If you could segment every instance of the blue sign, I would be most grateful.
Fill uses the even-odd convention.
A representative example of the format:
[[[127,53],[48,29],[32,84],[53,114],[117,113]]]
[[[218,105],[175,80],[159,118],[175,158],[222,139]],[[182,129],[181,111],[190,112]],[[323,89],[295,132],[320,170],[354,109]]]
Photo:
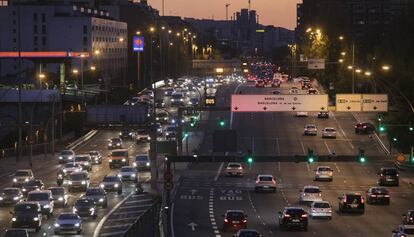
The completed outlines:
[[[144,50],[144,37],[140,36],[134,36],[133,39],[133,52],[143,52]]]

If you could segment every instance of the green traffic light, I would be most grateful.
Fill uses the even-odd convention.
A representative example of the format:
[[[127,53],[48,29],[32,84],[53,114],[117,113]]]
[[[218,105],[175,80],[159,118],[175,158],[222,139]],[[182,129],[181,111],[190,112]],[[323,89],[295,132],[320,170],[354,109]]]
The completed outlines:
[[[184,138],[188,137],[188,133],[184,133]]]
[[[194,127],[194,123],[190,123],[190,126],[193,127]]]
[[[313,163],[314,162],[314,158],[313,157],[309,157],[308,160],[309,163]]]
[[[414,128],[413,127],[409,127],[410,132],[411,131],[414,131]]]
[[[250,165],[253,161],[253,158],[252,157],[248,157],[247,161]]]
[[[224,121],[220,121],[219,125],[222,126],[226,125],[225,124],[225,122]]]
[[[384,132],[385,131],[385,127],[384,126],[380,126],[379,129],[380,132]]]
[[[362,157],[359,158],[359,160],[361,163],[365,163],[366,162],[366,158],[362,156]]]

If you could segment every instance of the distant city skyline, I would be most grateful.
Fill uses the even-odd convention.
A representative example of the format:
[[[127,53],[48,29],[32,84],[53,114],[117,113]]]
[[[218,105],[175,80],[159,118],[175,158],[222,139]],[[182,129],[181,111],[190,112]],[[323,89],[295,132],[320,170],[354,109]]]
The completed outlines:
[[[225,20],[226,16],[226,10],[225,5],[226,3],[230,4],[228,11],[228,17],[230,18],[234,12],[238,11],[242,8],[248,8],[248,0],[168,0],[164,0],[165,6],[164,11],[165,15],[175,15],[185,17],[191,17],[203,19],[208,19]],[[293,30],[296,26],[296,4],[302,2],[302,0],[251,0],[251,9],[256,10],[259,17],[259,23],[265,25],[272,25],[284,27]],[[162,13],[162,0],[148,0],[149,4],[160,11],[160,16]]]

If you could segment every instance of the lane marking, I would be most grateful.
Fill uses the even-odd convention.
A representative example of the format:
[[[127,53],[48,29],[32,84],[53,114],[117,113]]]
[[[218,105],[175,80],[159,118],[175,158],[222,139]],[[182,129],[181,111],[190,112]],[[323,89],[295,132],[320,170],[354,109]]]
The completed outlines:
[[[217,173],[214,179],[214,181],[217,181],[222,170],[224,165],[224,162],[221,162],[219,169],[218,168]]]
[[[330,149],[326,141],[324,140],[325,147],[326,147],[329,154],[332,154]]]
[[[280,154],[280,150],[279,139],[277,136],[276,138],[277,152],[279,156]]]
[[[171,231],[171,237],[175,237],[174,227],[173,222],[174,224],[173,218],[174,214],[173,216],[174,210],[174,202],[172,202],[171,207],[170,221]]]
[[[339,174],[341,171],[339,167],[336,162],[334,164]]]
[[[233,121],[233,116],[234,118],[233,112],[231,112],[230,117],[230,129],[232,129]],[[233,92],[233,94],[237,94],[236,93],[238,89],[242,84],[239,84],[235,89]]]
[[[300,140],[301,147],[304,155],[306,155],[306,153],[304,145],[302,141]]]
[[[336,118],[335,114],[332,112],[331,111],[332,116],[334,119],[334,120],[339,128],[343,134],[343,135],[345,138],[345,139],[353,150],[355,149],[355,148],[352,143],[351,143],[349,138],[347,136],[345,132],[340,124]]]

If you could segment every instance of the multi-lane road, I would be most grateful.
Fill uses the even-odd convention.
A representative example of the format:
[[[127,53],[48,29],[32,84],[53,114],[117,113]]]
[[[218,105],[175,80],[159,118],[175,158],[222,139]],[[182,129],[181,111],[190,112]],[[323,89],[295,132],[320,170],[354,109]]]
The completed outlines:
[[[315,155],[327,155],[334,151],[338,155],[356,155],[359,148],[365,149],[368,161],[363,164],[356,162],[333,162],[328,164],[334,171],[334,182],[313,181],[314,169],[322,163],[300,163],[276,162],[244,164],[245,176],[236,178],[224,176],[225,163],[200,163],[191,165],[186,173],[181,176],[175,197],[173,215],[173,228],[174,236],[181,237],[191,236],[210,237],[232,236],[233,232],[224,232],[222,228],[224,211],[231,209],[242,209],[248,216],[248,228],[256,229],[265,236],[381,236],[391,236],[391,231],[401,223],[401,214],[412,208],[414,189],[410,183],[414,175],[403,172],[400,177],[400,187],[389,187],[392,204],[388,206],[366,205],[364,215],[351,215],[338,213],[338,197],[345,192],[358,192],[364,195],[370,186],[375,186],[378,178],[377,173],[381,167],[392,166],[392,162],[385,155],[381,146],[371,135],[356,135],[354,131],[355,117],[349,113],[330,113],[330,119],[318,119],[315,113],[310,113],[308,117],[296,117],[294,113],[247,113],[213,112],[211,118],[210,131],[218,125],[213,121],[220,116],[225,116],[229,122],[228,126],[237,130],[239,151],[251,149],[254,155],[305,155],[308,148],[313,148]],[[294,231],[281,231],[278,226],[278,212],[287,206],[300,206],[306,209],[310,207],[299,204],[299,190],[306,185],[316,185],[320,187],[323,199],[330,202],[334,210],[332,220],[310,220],[308,232]],[[229,106],[230,94],[242,91],[243,94],[271,94],[274,89],[268,88],[256,88],[248,83],[240,85],[227,85],[219,88],[220,105]],[[271,174],[277,179],[277,193],[254,193],[254,180],[258,174]],[[316,124],[319,130],[318,135],[313,137],[303,136],[303,126],[309,123]],[[334,127],[337,131],[337,139],[322,139],[320,131],[325,127]],[[207,139],[203,146],[204,151],[211,151],[211,142]],[[289,85],[284,84],[279,90],[284,94],[288,92]],[[383,159],[370,160],[369,156],[383,156]]]

